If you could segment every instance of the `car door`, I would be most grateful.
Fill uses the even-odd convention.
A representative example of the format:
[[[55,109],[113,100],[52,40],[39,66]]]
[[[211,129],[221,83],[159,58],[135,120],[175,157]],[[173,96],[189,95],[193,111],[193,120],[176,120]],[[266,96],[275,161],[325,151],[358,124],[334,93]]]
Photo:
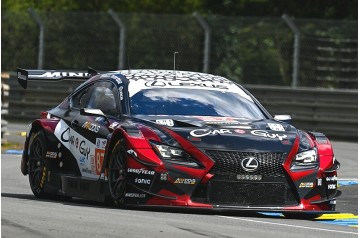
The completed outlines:
[[[96,82],[88,88],[87,96],[82,103],[79,104],[79,111],[72,119],[70,123],[71,130],[70,131],[70,149],[78,163],[81,174],[85,177],[98,178],[101,174],[101,170],[104,159],[105,149],[107,142],[107,136],[111,132],[109,120],[113,121],[120,117],[119,98],[117,86],[110,81],[102,81],[100,82]],[[103,112],[104,116],[100,116]]]

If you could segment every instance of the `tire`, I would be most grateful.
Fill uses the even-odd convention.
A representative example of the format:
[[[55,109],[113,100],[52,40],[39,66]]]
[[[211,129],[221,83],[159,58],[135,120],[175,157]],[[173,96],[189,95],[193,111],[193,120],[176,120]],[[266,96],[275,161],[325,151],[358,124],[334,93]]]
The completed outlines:
[[[109,166],[109,178],[108,176],[110,195],[111,193],[111,199],[116,206],[120,206],[124,205],[124,199],[126,190],[127,180],[127,168],[126,149],[123,142],[121,140],[116,143],[110,157]]]
[[[46,182],[47,170],[45,162],[46,149],[46,145],[44,132],[40,130],[34,134],[30,142],[29,147],[30,155],[29,153],[28,167],[28,171],[29,181],[30,187],[34,195],[39,198],[45,198],[46,196],[44,191],[44,187]]]
[[[317,218],[321,216],[321,214],[315,213],[283,213],[284,217],[290,219],[295,219],[308,220],[312,220]]]

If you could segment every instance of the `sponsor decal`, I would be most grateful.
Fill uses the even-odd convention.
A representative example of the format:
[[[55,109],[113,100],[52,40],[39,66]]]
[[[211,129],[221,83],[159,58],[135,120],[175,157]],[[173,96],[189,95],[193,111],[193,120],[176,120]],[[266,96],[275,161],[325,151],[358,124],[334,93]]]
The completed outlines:
[[[68,127],[67,129],[62,132],[61,137],[61,141],[64,142],[68,142],[69,140],[69,136],[70,128]]]
[[[336,184],[328,184],[328,189],[332,189],[330,190],[336,189]]]
[[[323,179],[319,178],[317,180],[317,186],[322,186],[322,180]]]
[[[234,132],[240,134],[244,134],[247,132],[245,130],[239,129],[235,129]]]
[[[126,192],[125,197],[136,198],[145,198],[146,196],[146,194],[132,193],[127,193]]]
[[[77,162],[82,176],[87,177],[94,178],[98,178],[94,164],[96,164],[95,157],[95,153],[96,145],[75,131],[70,128],[67,123],[62,120],[60,120],[55,129],[54,134],[56,136],[63,146],[70,150],[71,154],[73,155]]]
[[[205,129],[197,129],[190,132],[190,135],[194,137],[202,137],[210,135],[217,135],[228,134],[232,134],[232,132],[228,129],[217,129],[213,130]]]
[[[55,152],[47,151],[46,154],[46,158],[50,158],[54,159],[57,158],[57,154],[58,156],[57,152]],[[59,157],[61,157],[60,155]]]
[[[99,149],[105,149],[107,144],[107,139],[97,138],[96,139],[96,148]]]
[[[227,85],[210,83],[208,82],[204,83],[190,82],[175,82],[177,81],[170,82],[166,81],[162,81],[154,80],[156,81],[146,82],[145,81],[145,86],[148,87],[191,87],[213,88],[220,89],[224,89],[224,90],[228,89]]]
[[[92,131],[96,133],[98,133],[100,129],[100,126],[90,122],[85,122],[82,127],[88,130]]]
[[[127,171],[129,173],[141,174],[148,175],[154,175],[155,173],[155,171],[151,171],[143,168],[138,169],[132,168],[128,168]]]
[[[232,122],[233,121],[218,122],[220,121],[209,121],[207,122],[206,123],[206,124],[211,125],[240,125],[240,123],[236,121]]]
[[[162,81],[168,81],[172,82],[175,81],[184,82],[188,81],[203,82],[207,82],[227,84],[231,85],[233,82],[227,79],[220,76],[211,75],[207,74],[192,72],[176,72],[176,77],[174,77],[174,73],[172,70],[166,71],[161,71],[153,70],[155,71],[150,70],[137,72],[133,71],[131,73],[125,72],[121,72],[129,79],[133,79],[130,81],[151,81],[155,80]]]
[[[172,127],[174,126],[174,121],[171,119],[157,119],[156,122],[158,124],[167,126]]]
[[[114,79],[114,81],[115,79],[118,84],[122,84],[122,80],[117,76],[115,75],[111,75],[110,78]]]
[[[249,124],[252,122],[245,122],[239,121],[235,118],[231,117],[220,117],[202,116],[195,116],[195,118],[199,119],[207,124],[212,125],[235,125],[238,127],[236,128],[246,129],[250,129],[253,127]]]
[[[337,176],[334,175],[333,177],[326,177],[326,181],[337,181]]]
[[[301,184],[300,182],[299,188],[313,188],[314,187],[314,183],[312,182],[302,182]]]
[[[285,131],[284,127],[282,126],[284,125],[272,123],[267,123],[267,124],[271,130],[278,131]]]
[[[45,77],[49,78],[62,77],[85,77],[89,76],[89,74],[84,72],[45,72],[44,74],[40,75],[31,75],[34,77],[38,77],[40,78]]]
[[[124,97],[123,94],[123,86],[121,86],[120,88],[119,86],[120,100],[122,101]]]
[[[243,97],[250,101],[252,101],[251,97],[248,95],[235,84],[231,81],[227,79],[220,76],[211,75],[199,73],[189,72],[176,72],[175,76],[173,71],[156,71],[152,70],[140,71],[136,72],[132,70],[131,73],[127,72],[120,72],[124,75],[130,80],[129,89],[129,96],[131,97],[141,90],[151,87],[166,88],[203,88],[208,90],[227,91],[234,92],[239,94]]]
[[[79,161],[80,165],[84,166],[86,163],[86,158],[84,157],[80,157]]]
[[[182,178],[177,178],[175,182],[173,183],[176,184],[183,184],[194,185],[196,183],[196,179]]]
[[[112,122],[114,123],[111,123],[109,127],[110,129],[114,129],[118,127],[117,126],[121,123],[117,122]]]
[[[276,139],[276,138],[280,140],[280,141],[288,137],[286,136],[288,135],[283,134],[279,134],[269,133],[267,131],[261,130],[252,130],[251,133],[253,135],[263,137],[265,138]]]
[[[236,175],[236,178],[239,180],[262,180],[262,175],[253,175],[243,174],[240,174]]]
[[[81,141],[79,147],[79,151],[82,155],[86,156],[86,158],[87,160],[90,152],[90,147],[88,147],[87,148],[86,143],[83,139],[83,141]]]
[[[81,171],[82,173],[86,173],[91,174],[92,171],[90,169],[86,168],[82,168]]]
[[[151,180],[149,179],[145,179],[135,178],[135,183],[140,184],[146,184],[150,185],[151,184]]]
[[[96,169],[96,165],[95,156],[91,155],[90,154],[91,166],[91,170],[93,174],[97,174]]]
[[[160,176],[160,180],[163,181],[167,181],[168,179],[168,173],[161,173]]]
[[[207,123],[205,124],[222,125],[240,125],[238,124],[245,125],[243,124],[247,125],[249,123],[242,123],[238,121],[231,117],[209,117],[203,116],[205,117],[199,116],[194,117],[197,118],[205,122]]]
[[[243,159],[242,158],[241,164],[240,164],[243,169],[248,172],[252,172],[256,171],[259,167],[259,161],[254,157],[248,157]]]

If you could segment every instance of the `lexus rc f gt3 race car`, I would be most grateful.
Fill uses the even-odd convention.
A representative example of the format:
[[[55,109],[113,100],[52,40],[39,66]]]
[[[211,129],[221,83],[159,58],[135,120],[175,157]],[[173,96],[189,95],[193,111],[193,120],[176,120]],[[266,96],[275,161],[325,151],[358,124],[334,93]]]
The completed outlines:
[[[41,114],[41,118],[31,123],[28,131],[21,163],[22,174],[29,175],[30,188],[36,197],[54,196],[83,198],[89,200],[104,201],[109,198],[117,205],[160,206],[261,211],[325,213],[335,211],[336,198],[341,192],[337,190],[337,170],[340,165],[335,158],[331,144],[324,134],[299,130],[288,123],[291,118],[287,115],[271,116],[258,101],[245,88],[223,77],[195,72],[160,70],[135,70],[113,71],[100,74],[90,68],[88,73],[18,69],[17,75],[19,83],[26,89],[28,81],[35,80],[57,81],[65,79],[74,79],[86,80],[58,106]]]

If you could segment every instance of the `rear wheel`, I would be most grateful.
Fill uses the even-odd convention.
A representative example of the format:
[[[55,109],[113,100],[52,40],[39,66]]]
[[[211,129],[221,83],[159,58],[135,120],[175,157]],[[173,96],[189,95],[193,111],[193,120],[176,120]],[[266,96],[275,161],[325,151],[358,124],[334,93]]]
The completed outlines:
[[[124,204],[124,198],[126,190],[127,179],[126,178],[127,169],[126,150],[123,142],[120,140],[115,145],[110,157],[109,168],[109,186],[111,197],[116,206],[120,206]]]
[[[45,198],[44,187],[46,180],[47,169],[45,163],[46,145],[44,133],[41,131],[37,131],[39,132],[35,133],[30,143],[29,147],[30,155],[29,153],[28,167],[29,181],[30,187],[33,193],[36,197]]]

